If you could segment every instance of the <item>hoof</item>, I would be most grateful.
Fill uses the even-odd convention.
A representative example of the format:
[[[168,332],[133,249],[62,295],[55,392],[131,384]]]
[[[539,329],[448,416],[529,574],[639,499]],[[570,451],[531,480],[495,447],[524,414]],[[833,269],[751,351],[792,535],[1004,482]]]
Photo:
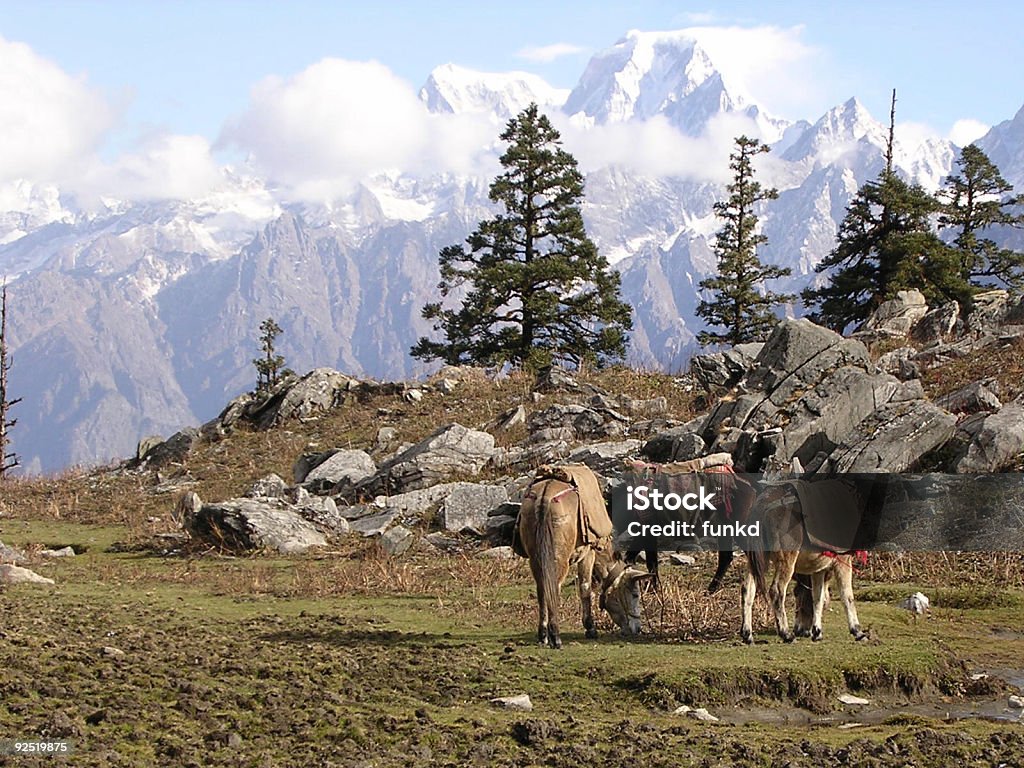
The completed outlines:
[[[855,641],[863,641],[868,639],[869,635],[858,628],[855,631],[851,629],[851,633]]]
[[[797,637],[813,637],[813,632],[811,629],[804,627],[796,627],[794,632]]]
[[[598,631],[594,628],[588,628],[585,632],[585,637],[588,639],[594,639],[598,637]]]
[[[788,631],[780,633],[780,637],[784,643],[792,643],[795,639],[795,634],[791,631]]]
[[[741,631],[741,638],[744,643],[751,646],[754,642],[754,637],[752,631]]]
[[[819,627],[814,627],[811,631],[810,636],[813,642],[820,642],[823,638],[823,630]]]

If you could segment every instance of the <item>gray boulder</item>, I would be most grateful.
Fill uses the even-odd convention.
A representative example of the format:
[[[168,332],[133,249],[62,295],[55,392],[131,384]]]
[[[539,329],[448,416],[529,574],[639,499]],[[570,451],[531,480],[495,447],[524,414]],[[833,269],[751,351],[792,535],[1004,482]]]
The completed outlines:
[[[363,450],[336,450],[327,458],[312,468],[305,477],[303,483],[310,491],[315,493],[332,490],[337,493],[345,493],[374,474],[377,468],[370,456]]]
[[[709,392],[733,387],[750,371],[763,347],[763,343],[753,342],[738,345],[725,351],[695,356],[690,362],[690,373],[694,380],[705,390]]]
[[[586,445],[571,453],[568,458],[569,463],[584,464],[597,472],[602,473],[621,471],[625,458],[636,456],[643,445],[642,441],[634,439],[621,440],[623,441],[605,442]]]
[[[185,516],[184,525],[191,535],[230,551],[243,552],[258,550],[273,550],[286,554],[302,553],[313,547],[326,546],[324,535],[294,510],[263,501],[248,499],[235,499],[212,504],[204,504],[193,513]]]
[[[408,550],[415,541],[415,535],[411,530],[400,525],[391,528],[381,535],[379,542],[380,546],[389,556],[397,556]]]
[[[470,483],[457,483],[451,490],[445,499],[441,508],[441,525],[445,530],[456,533],[469,531],[483,536],[487,531],[488,518],[491,512],[509,500],[509,496],[505,487]]]
[[[339,537],[349,533],[351,526],[349,519],[330,497],[314,496],[307,494],[295,500],[295,508],[298,514],[332,536]],[[352,508],[343,508],[347,511]]]
[[[954,300],[928,311],[915,326],[911,334],[912,338],[916,341],[926,344],[944,341],[954,335],[959,317],[960,309],[960,304]]]
[[[955,471],[959,473],[983,473],[996,472],[1011,468],[1020,462],[1024,449],[1024,404],[1013,402],[1004,406],[996,413],[985,418],[967,448],[965,454],[955,463]]]
[[[148,468],[157,469],[173,463],[182,463],[191,452],[193,448],[200,439],[200,430],[193,428],[185,428],[164,441],[152,446],[142,457],[143,462]]]
[[[386,509],[380,512],[361,517],[357,519],[349,521],[351,531],[358,533],[365,537],[378,536],[383,535],[388,529],[400,516],[401,512],[396,509]]]
[[[386,426],[379,428],[376,434],[373,449],[376,453],[382,453],[392,448],[397,440],[397,430],[393,427]]]
[[[56,582],[52,579],[40,576],[33,571],[16,565],[4,564],[0,566],[0,584],[6,584],[10,585],[31,583],[32,584],[52,585]]]
[[[920,367],[913,358],[917,353],[916,348],[907,346],[886,353],[880,356],[876,364],[880,371],[894,376],[903,381],[919,378],[921,374]]]
[[[967,327],[970,332],[975,333],[993,330],[1003,323],[1011,308],[1009,304],[1009,293],[1002,289],[995,289],[975,294],[972,298],[972,309],[967,321]]]
[[[246,496],[250,498],[282,498],[288,489],[287,483],[279,476],[275,474],[271,474],[256,481],[247,493]]]
[[[997,396],[998,384],[995,380],[991,380],[973,382],[962,388],[946,395],[936,398],[935,404],[942,408],[953,413],[962,413],[971,414],[983,411],[994,412],[1003,407]]]
[[[18,564],[26,561],[27,557],[25,552],[19,549],[5,545],[1,540],[0,543],[0,563]]]
[[[625,434],[629,427],[629,419],[614,409],[602,406],[587,406],[568,404],[555,404],[530,415],[527,422],[532,442],[546,442],[551,439],[581,440],[591,438],[614,437]],[[542,439],[537,438],[537,434],[548,435]]]
[[[863,420],[831,455],[828,461],[831,471],[841,473],[904,472],[914,467],[921,458],[950,440],[955,432],[956,417],[924,400],[912,399],[883,405]]]
[[[869,317],[860,330],[876,338],[896,338],[908,336],[913,328],[929,312],[924,295],[915,289],[898,291],[896,298],[883,302]]]
[[[423,488],[436,484],[453,475],[471,475],[479,473],[495,452],[494,438],[488,433],[470,429],[456,423],[440,428],[427,438],[386,461],[373,476],[362,482],[358,487],[360,491],[371,494],[404,492]]]
[[[525,407],[521,404],[503,412],[489,422],[483,427],[487,431],[506,431],[515,427],[526,423],[527,413]]]
[[[551,365],[541,369],[537,375],[533,389],[538,392],[573,391],[579,389],[579,384],[571,374],[563,368],[557,365]]]

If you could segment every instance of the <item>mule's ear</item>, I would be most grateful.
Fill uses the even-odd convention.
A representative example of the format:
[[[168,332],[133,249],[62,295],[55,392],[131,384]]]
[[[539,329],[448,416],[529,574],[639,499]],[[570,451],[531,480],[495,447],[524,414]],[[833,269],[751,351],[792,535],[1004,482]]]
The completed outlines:
[[[623,575],[623,579],[631,585],[638,584],[644,581],[652,579],[656,576],[654,573],[638,570],[639,569],[629,568]]]

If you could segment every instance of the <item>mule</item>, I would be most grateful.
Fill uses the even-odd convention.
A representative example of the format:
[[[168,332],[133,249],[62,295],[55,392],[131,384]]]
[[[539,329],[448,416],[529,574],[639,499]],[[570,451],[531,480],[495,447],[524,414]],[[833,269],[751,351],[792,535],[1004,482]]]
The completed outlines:
[[[612,536],[596,536],[587,528],[586,505],[589,495],[570,482],[550,477],[539,477],[526,493],[520,512],[517,528],[519,543],[529,559],[531,571],[535,581],[539,616],[537,636],[540,645],[562,648],[559,625],[560,589],[571,567],[575,565],[585,636],[590,639],[597,636],[592,610],[592,582],[595,572],[603,583],[612,562]],[[604,512],[603,500],[598,492],[598,499]]]
[[[672,490],[682,493],[690,492],[698,486],[712,487],[724,503],[722,522],[734,521],[743,522],[747,520],[757,494],[753,486],[743,478],[736,475],[732,467],[732,459],[729,454],[721,453],[689,461],[661,465],[633,462],[628,465],[633,472],[669,475]],[[718,592],[734,557],[732,537],[726,537],[719,540],[717,568],[706,590],[709,595]],[[646,568],[653,574],[654,583],[658,581],[658,543],[656,539],[639,540],[644,548],[626,551],[625,562],[631,564],[635,563],[641,550],[644,552]]]
[[[742,622],[740,637],[747,644],[753,643],[752,608],[758,590],[766,594],[774,614],[777,632],[784,642],[792,642],[797,635],[810,636],[814,642],[823,639],[822,616],[828,596],[825,579],[831,575],[845,611],[850,634],[858,641],[868,636],[861,629],[854,602],[852,579],[855,554],[837,553],[823,548],[809,537],[805,513],[798,494],[790,484],[770,487],[758,497],[754,513],[762,522],[762,545],[747,551],[748,570],[741,590]],[[788,586],[795,574],[810,575],[810,616],[799,608],[801,602],[798,596],[798,617],[794,630],[789,628],[785,602]],[[768,573],[774,567],[774,577],[769,587],[767,581]]]

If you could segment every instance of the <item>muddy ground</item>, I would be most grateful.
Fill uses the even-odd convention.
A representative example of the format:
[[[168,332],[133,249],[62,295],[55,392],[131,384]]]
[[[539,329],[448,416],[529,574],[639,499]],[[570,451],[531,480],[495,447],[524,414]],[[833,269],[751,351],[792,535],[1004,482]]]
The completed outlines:
[[[702,597],[711,562],[667,570],[662,595],[645,595],[646,635],[633,641],[618,638],[605,619],[599,640],[584,641],[572,588],[564,589],[563,651],[535,646],[533,587],[525,564],[421,551],[396,561],[383,558],[372,547],[303,558],[227,558],[211,552],[179,553],[174,539],[145,541],[116,526],[97,527],[56,521],[0,520],[0,540],[29,549],[71,544],[80,552],[72,559],[31,561],[33,569],[56,580],[56,587],[22,586],[0,590],[0,739],[69,739],[75,750],[69,757],[0,757],[8,765],[142,766],[641,765],[647,766],[1024,765],[1024,723],[1007,700],[1024,682],[1024,593],[985,585],[984,572],[954,583],[858,583],[861,618],[873,637],[862,644],[849,639],[839,605],[828,612],[825,642],[783,645],[771,634],[763,611],[757,645],[745,647],[737,639],[739,568],[723,595]],[[937,603],[929,615],[916,620],[894,603],[922,585]],[[490,698],[528,693],[535,707],[530,713],[499,709]],[[672,712],[682,704],[706,708],[722,721],[708,724]],[[869,699],[869,705],[844,705],[837,698],[847,692]]]

